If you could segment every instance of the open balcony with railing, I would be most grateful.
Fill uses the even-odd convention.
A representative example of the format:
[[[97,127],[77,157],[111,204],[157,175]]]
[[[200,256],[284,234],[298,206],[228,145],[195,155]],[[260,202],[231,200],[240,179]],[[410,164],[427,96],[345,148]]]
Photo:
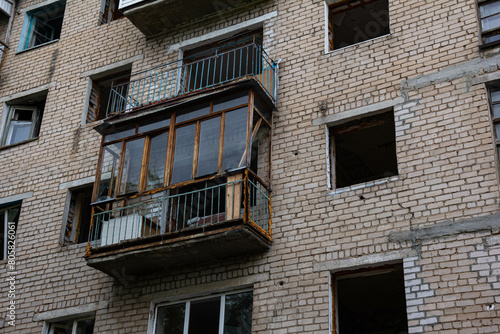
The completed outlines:
[[[215,0],[191,0],[187,1],[183,0],[158,0],[154,1],[144,0],[120,0],[119,5],[119,9],[141,32],[147,36],[152,36],[177,26],[180,26],[204,19],[209,19],[213,20],[222,18],[230,12],[237,12],[267,1],[265,0]]]
[[[118,114],[156,105],[173,99],[213,90],[227,85],[250,80],[260,87],[263,93],[272,103],[276,104],[278,88],[278,67],[276,62],[272,60],[256,39],[252,38],[244,41],[227,45],[187,57],[183,59],[150,69],[134,75],[135,79],[128,82],[112,85],[107,110],[107,116]]]

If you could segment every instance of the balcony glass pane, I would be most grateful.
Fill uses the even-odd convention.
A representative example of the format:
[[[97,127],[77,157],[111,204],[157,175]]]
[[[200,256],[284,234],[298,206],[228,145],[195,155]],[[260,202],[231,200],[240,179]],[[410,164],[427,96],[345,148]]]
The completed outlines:
[[[148,121],[144,121],[140,123],[139,124],[139,128],[138,133],[142,133],[167,127],[170,125],[170,118],[166,118],[168,119],[153,121],[155,122]]]
[[[136,140],[130,141],[126,143],[126,149],[122,176],[120,189],[120,193],[128,193],[138,191],[139,189],[140,178],[145,138],[141,138]]]
[[[155,137],[151,141],[151,148],[149,160],[149,166],[147,180],[147,190],[158,188],[163,186],[164,182],[165,163],[166,157],[167,148],[168,140],[168,131]]]
[[[198,164],[198,176],[201,176],[209,174],[216,173],[218,169],[219,138],[220,130],[220,117],[210,119],[201,123]]]
[[[101,170],[98,195],[97,201],[100,201],[115,197],[115,190],[116,180],[118,173],[118,168],[120,157],[121,147],[121,143],[116,143],[104,147],[103,149],[101,165]]]
[[[191,108],[187,108],[182,111],[177,113],[175,123],[179,123],[200,117],[209,114],[210,110],[210,103],[208,102],[201,105],[195,105],[197,106]]]
[[[247,131],[247,108],[245,107],[226,113],[224,139],[223,166],[223,170],[233,169],[245,165],[245,151]]]
[[[213,112],[217,112],[248,103],[249,97],[248,98],[248,93],[249,92],[246,91],[239,93],[236,95],[225,96],[221,98],[215,99],[213,103]]]
[[[500,2],[496,1],[498,2],[494,2],[483,5],[480,6],[480,11],[482,19],[484,17],[490,16],[495,14],[500,13]]]
[[[172,183],[175,183],[191,179],[192,177],[192,170],[194,146],[196,125],[192,124],[187,126],[176,129],[176,135],[174,159],[174,163],[172,175]]]
[[[245,292],[226,296],[225,303],[224,334],[251,334],[252,316],[253,294],[252,292]]]
[[[492,105],[494,117],[496,119],[500,118],[500,104],[496,104]]]
[[[159,307],[158,310],[156,323],[155,334],[183,334],[184,330],[185,307],[185,303],[180,303],[182,304],[171,305]]]
[[[109,142],[125,138],[135,134],[135,125],[132,125],[122,129],[115,133],[109,134],[105,136],[105,142]]]

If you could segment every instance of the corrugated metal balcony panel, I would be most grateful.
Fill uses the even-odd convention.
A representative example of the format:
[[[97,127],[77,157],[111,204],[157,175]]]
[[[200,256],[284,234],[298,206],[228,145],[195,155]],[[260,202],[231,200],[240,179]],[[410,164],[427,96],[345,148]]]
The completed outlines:
[[[9,0],[0,0],[0,11],[1,11],[5,14],[9,16],[10,16],[12,12],[13,2]]]
[[[192,0],[188,1],[182,0],[158,0],[154,1],[142,0],[120,0],[119,9],[137,28],[147,36],[155,35],[175,26],[185,24],[206,17],[212,16],[217,17],[227,12],[241,9],[250,6],[267,0],[245,0],[228,2],[224,1],[200,0]]]

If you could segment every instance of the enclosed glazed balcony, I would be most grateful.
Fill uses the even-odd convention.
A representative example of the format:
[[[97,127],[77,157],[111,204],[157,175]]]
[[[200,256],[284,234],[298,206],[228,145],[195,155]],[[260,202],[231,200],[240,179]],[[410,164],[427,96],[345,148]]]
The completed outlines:
[[[276,101],[278,88],[277,63],[272,60],[254,37],[192,55],[178,61],[173,62],[133,75],[134,80],[112,86],[107,111],[107,116],[123,113],[146,108],[173,100],[215,90],[227,85],[236,85],[244,81],[250,81],[262,91],[262,97],[274,105]]]
[[[181,266],[189,266],[200,262],[219,261],[232,257],[246,257],[267,251],[271,245],[270,154],[272,131],[272,105],[261,97],[262,89],[248,85],[238,86],[178,103],[170,104],[138,113],[130,113],[108,118],[106,124],[97,128],[103,135],[102,145],[93,196],[91,229],[86,255],[88,265],[114,276],[124,274],[139,275]]]
[[[192,0],[188,1],[182,0],[157,0],[153,1],[147,0],[120,0],[119,5],[119,10],[143,33],[147,36],[155,35],[178,25],[182,25],[188,23],[204,18],[214,18],[221,17],[228,12],[241,10],[265,1],[266,0]]]

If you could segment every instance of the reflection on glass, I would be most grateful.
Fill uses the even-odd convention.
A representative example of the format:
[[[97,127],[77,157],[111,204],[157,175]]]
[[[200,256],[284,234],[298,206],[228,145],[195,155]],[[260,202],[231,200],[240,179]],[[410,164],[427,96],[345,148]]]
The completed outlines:
[[[31,121],[11,121],[10,123],[9,130],[7,136],[6,145],[10,145],[26,140],[30,139],[31,125]]]
[[[500,27],[500,14],[496,14],[496,15],[482,19],[481,22],[482,26],[482,30],[485,31],[492,29],[494,29]]]
[[[147,188],[148,190],[156,188],[163,186],[164,182],[165,162],[167,149],[168,139],[168,131],[152,138],[151,143],[150,153],[148,174],[147,181]]]
[[[247,90],[246,92],[242,92],[235,96],[233,94],[227,97],[226,96],[221,98],[215,99],[213,103],[213,112],[216,112],[231,108],[237,106],[248,103],[248,99],[249,99]]]
[[[174,158],[174,164],[172,174],[172,183],[175,183],[191,179],[192,177],[192,169],[194,146],[196,125],[194,123],[190,125],[176,129],[176,136]]]
[[[220,297],[215,298],[207,299],[197,301],[193,301],[190,306],[189,325],[189,330],[188,334],[218,334],[219,330],[220,306]]]
[[[488,16],[495,14],[500,13],[500,2],[493,2],[488,4],[482,5],[480,7],[481,18]]]
[[[118,168],[120,157],[121,147],[121,143],[117,143],[103,147],[103,150],[101,162],[100,180],[99,184],[98,197],[97,201],[100,201],[115,197],[115,190],[116,180],[118,173]]]
[[[494,105],[493,106],[493,111],[494,117],[495,119],[500,118],[500,104],[496,104]]]
[[[216,173],[218,168],[219,137],[220,131],[220,117],[210,119],[201,123],[198,164],[198,176],[201,176],[209,174]]]
[[[493,36],[485,37],[485,43],[490,43],[498,41],[500,41],[500,35],[495,35]]]
[[[179,304],[159,307],[157,316],[155,334],[183,334],[184,328],[185,307],[185,303]]]
[[[491,94],[492,102],[500,102],[500,89],[498,90],[492,91]]]
[[[251,334],[253,294],[252,292],[245,292],[232,295],[227,295],[225,299],[224,334]]]
[[[142,133],[166,127],[170,125],[170,118],[166,118],[168,119],[161,120],[157,120],[152,122],[148,120],[141,122],[139,125],[138,133]]]
[[[120,193],[127,193],[134,192],[139,190],[140,177],[145,138],[141,138],[136,140],[130,141],[126,143],[125,159],[124,160],[123,170],[120,188]]]
[[[73,320],[68,320],[66,321],[62,321],[55,323],[50,324],[50,328],[49,333],[60,334],[72,334],[73,322]]]
[[[118,132],[113,133],[105,136],[105,142],[109,142],[117,140],[122,139],[135,134],[135,126],[131,128],[130,127],[122,129]]]
[[[225,124],[224,141],[223,164],[223,170],[233,169],[244,165],[245,161],[244,157],[245,153],[246,138],[247,132],[247,107],[226,113]]]
[[[180,123],[186,121],[199,117],[209,114],[210,110],[210,102],[209,104],[208,102],[200,105],[199,104],[194,107],[188,107],[177,113],[175,121],[176,123]]]

